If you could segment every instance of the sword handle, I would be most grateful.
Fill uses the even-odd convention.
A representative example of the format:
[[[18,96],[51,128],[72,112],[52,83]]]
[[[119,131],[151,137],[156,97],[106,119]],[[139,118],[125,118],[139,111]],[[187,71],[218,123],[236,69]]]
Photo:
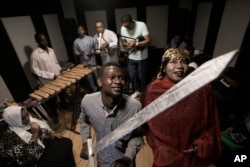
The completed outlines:
[[[94,162],[93,149],[92,142],[92,138],[88,138],[87,141],[88,150],[89,160],[89,167],[94,167]]]

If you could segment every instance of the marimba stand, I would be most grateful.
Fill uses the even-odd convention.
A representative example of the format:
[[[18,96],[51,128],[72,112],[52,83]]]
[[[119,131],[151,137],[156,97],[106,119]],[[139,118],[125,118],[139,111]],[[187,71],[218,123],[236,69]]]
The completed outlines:
[[[76,92],[75,97],[74,106],[72,114],[71,122],[71,126],[70,128],[66,127],[66,129],[70,130],[78,134],[81,134],[75,130],[76,128],[77,121],[79,114],[77,113],[80,113],[79,105],[80,105],[78,101],[79,101],[80,95],[80,80],[78,80],[76,84]]]

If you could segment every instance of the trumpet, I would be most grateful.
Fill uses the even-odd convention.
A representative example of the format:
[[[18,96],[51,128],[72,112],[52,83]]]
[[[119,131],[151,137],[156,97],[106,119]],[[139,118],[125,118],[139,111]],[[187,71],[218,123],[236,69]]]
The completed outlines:
[[[109,49],[108,46],[108,42],[103,38],[103,34],[101,33],[99,33],[98,36],[96,46],[96,53],[98,54],[102,53],[106,53],[110,51],[107,50]]]

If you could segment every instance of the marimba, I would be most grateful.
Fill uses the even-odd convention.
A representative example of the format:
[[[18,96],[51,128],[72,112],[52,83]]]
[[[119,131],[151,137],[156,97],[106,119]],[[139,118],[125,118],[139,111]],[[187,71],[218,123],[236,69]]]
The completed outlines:
[[[71,69],[62,73],[58,78],[48,83],[36,90],[32,93],[29,94],[30,97],[36,100],[41,101],[45,100],[57,94],[64,89],[69,86],[75,83],[96,70],[100,67],[96,66],[90,67],[85,67],[81,64],[80,64],[78,65],[77,65]]]
[[[66,72],[62,72],[60,76],[54,80],[40,87],[40,88],[29,94],[29,97],[37,102],[37,104],[41,104],[46,101],[58,94],[63,90],[72,85],[73,84],[77,83],[79,86],[79,81],[86,76],[99,69],[101,67],[99,66],[85,66],[81,64],[79,64],[70,69],[65,71]],[[78,111],[73,111],[72,115],[71,130],[75,130],[76,120],[77,122]],[[79,90],[80,89],[76,90],[79,91]]]

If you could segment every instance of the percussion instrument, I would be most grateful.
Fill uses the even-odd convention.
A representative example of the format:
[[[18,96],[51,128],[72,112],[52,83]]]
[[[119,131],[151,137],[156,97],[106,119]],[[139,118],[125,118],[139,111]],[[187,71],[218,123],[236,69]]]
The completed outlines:
[[[38,101],[42,101],[48,99],[53,96],[54,96],[60,92],[67,87],[68,87],[73,84],[80,80],[84,77],[88,75],[93,72],[99,68],[98,66],[88,67],[83,66],[85,65],[80,64],[78,65],[77,65],[71,69],[62,73],[54,80],[42,86],[37,90],[29,94],[30,97]]]
[[[76,91],[80,91],[79,86],[79,81],[85,77],[86,76],[99,69],[101,67],[99,66],[85,66],[81,64],[79,64],[68,70],[63,72],[54,80],[40,87],[40,88],[29,94],[30,98],[26,101],[31,101],[36,105],[32,107],[32,109],[36,114],[37,112],[35,107],[38,107],[38,110],[42,112],[44,116],[48,119],[50,119],[48,115],[41,106],[40,104],[41,104],[46,101],[53,97],[59,93],[63,90],[68,88],[72,85],[77,83],[77,87]],[[75,104],[75,109],[73,109],[77,111],[73,111],[72,114],[71,126],[70,130],[75,130],[75,128],[79,113],[77,104],[76,106]],[[79,98],[78,96],[75,98]],[[78,99],[74,100],[77,101],[77,100]],[[35,101],[36,103],[33,102]]]

